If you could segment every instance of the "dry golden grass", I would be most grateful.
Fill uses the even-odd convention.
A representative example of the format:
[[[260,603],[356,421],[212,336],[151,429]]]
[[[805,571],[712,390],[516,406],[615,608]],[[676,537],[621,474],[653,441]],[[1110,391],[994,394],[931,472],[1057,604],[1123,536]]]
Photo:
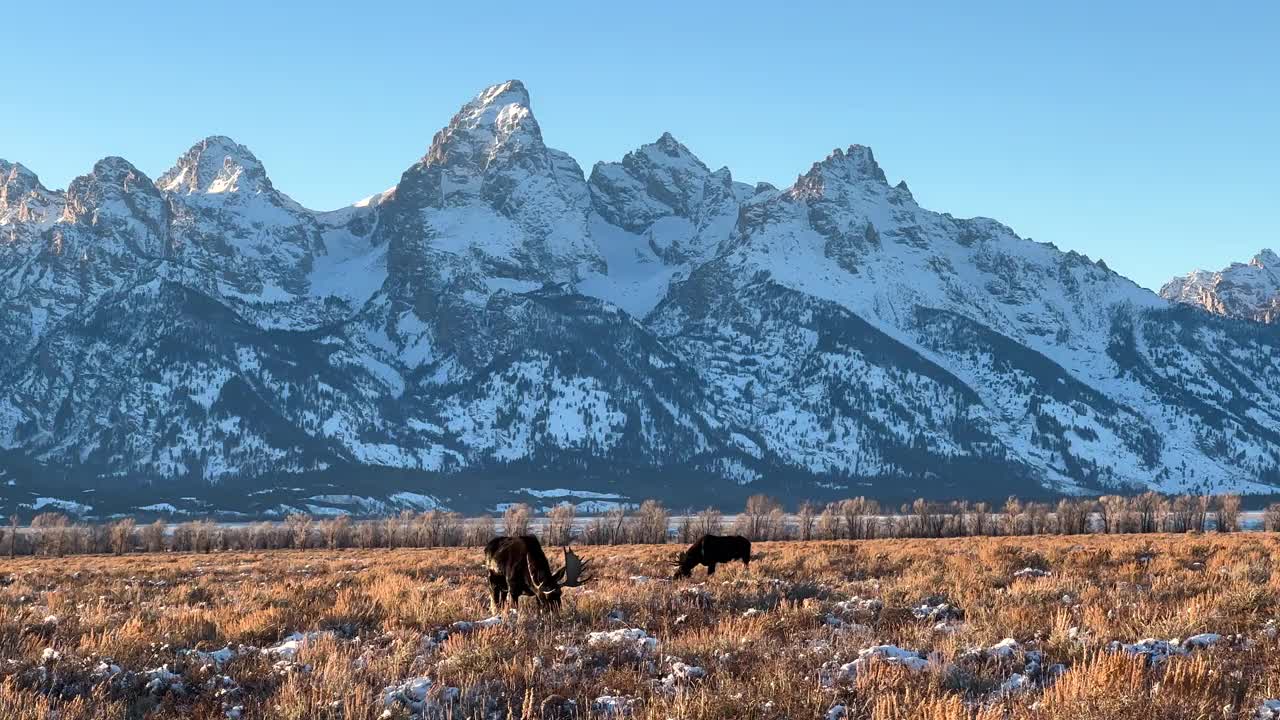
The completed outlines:
[[[527,597],[521,613],[493,626],[458,630],[452,624],[490,616],[480,549],[301,551],[34,558],[0,562],[0,718],[226,718],[344,719],[423,716],[474,718],[602,717],[609,697],[637,718],[826,718],[841,705],[847,718],[907,719],[1253,718],[1262,699],[1280,697],[1280,574],[1274,566],[1280,540],[1269,534],[983,538],[758,544],[763,557],[749,569],[725,565],[709,580],[700,568],[691,581],[668,583],[670,546],[584,547],[598,570],[596,583],[570,591],[559,614],[538,614]],[[1223,639],[1158,662],[1112,647],[1112,641],[1184,638],[1209,631]],[[658,640],[657,648],[588,643],[589,632],[638,628]],[[857,661],[861,650],[888,644],[919,653],[921,669],[879,659]],[[912,610],[931,597],[963,611],[962,620],[920,619]],[[386,689],[427,677],[412,705],[387,698]],[[311,633],[294,655],[262,652],[296,632]],[[979,651],[1007,638],[1018,642],[1007,658]],[[675,678],[676,662],[703,669],[704,677]],[[835,606],[852,597],[879,601],[860,608]],[[1019,691],[1001,690],[1017,673],[1028,679]],[[1047,570],[1045,577],[1015,577],[1024,568]],[[230,647],[222,662],[206,653]]]

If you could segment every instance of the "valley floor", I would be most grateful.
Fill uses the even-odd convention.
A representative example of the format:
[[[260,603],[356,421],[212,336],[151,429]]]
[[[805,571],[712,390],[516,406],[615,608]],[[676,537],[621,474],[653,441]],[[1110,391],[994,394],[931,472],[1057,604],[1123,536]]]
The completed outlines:
[[[490,613],[480,549],[299,551],[0,559],[0,717],[16,720],[98,718],[566,718],[573,717],[817,719],[862,718],[1280,718],[1280,537],[1255,534],[1038,537],[760,543],[751,569],[724,565],[709,579],[700,567],[689,581],[668,582],[671,546],[595,546],[580,550],[598,570],[594,583],[569,591],[558,615],[536,614],[527,597],[519,615]]]

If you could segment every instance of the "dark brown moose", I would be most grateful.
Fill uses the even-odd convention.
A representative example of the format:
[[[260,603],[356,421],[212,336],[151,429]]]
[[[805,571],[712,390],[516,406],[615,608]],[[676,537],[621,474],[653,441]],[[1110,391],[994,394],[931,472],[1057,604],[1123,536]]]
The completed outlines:
[[[707,534],[696,541],[685,551],[678,553],[673,563],[677,568],[674,577],[679,578],[689,577],[693,569],[700,564],[706,566],[708,576],[714,574],[717,564],[724,563],[735,560],[741,560],[745,567],[749,567],[751,552],[751,542],[743,536],[720,536]]]
[[[485,557],[489,583],[492,609],[496,614],[509,596],[511,607],[517,608],[520,595],[535,596],[540,609],[553,610],[560,606],[562,588],[580,586],[591,579],[583,575],[588,564],[570,549],[564,547],[564,565],[553,574],[540,543],[534,535],[515,537],[496,537],[485,545]]]

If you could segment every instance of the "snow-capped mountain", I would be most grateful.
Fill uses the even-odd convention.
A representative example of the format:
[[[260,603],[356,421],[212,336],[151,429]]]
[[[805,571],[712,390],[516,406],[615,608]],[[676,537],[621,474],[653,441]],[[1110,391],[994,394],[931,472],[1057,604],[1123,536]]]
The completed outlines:
[[[68,315],[92,305],[106,293],[141,279],[142,270],[160,259],[167,245],[168,207],[152,181],[125,160],[113,156],[97,162],[90,173],[73,180],[64,194],[45,191],[34,175],[11,172],[10,190],[17,190],[16,210],[1,218],[0,231],[7,230],[9,239],[0,254],[4,263],[0,270],[6,347],[12,349],[0,363],[0,374],[20,366],[50,333],[56,332]]]
[[[10,500],[34,507],[38,498],[74,501],[102,513],[171,505],[183,512],[369,512],[445,505],[469,511],[515,500],[661,497],[674,504],[735,504],[752,491],[817,498],[866,494],[898,499],[919,495],[984,497],[1124,489],[1276,491],[1280,475],[1280,338],[1263,326],[1172,305],[1084,256],[1026,240],[991,219],[961,219],[920,208],[905,183],[891,184],[868,147],[837,150],[784,189],[736,182],[727,168],[712,171],[670,133],[584,175],[576,160],[545,145],[525,87],[515,80],[488,88],[461,109],[394,187],[334,212],[310,212],[279,192],[249,149],[217,135],[199,142],[154,182],[119,158],[106,158],[62,192],[49,191],[23,166],[0,162],[0,332],[11,351],[0,362],[0,459]]]
[[[1217,272],[1198,270],[1181,277],[1175,278],[1161,288],[1160,295],[1171,301],[1200,307],[1209,312],[1227,317],[1240,318],[1266,323],[1280,322],[1280,257],[1273,250],[1263,249],[1247,263],[1233,263],[1229,267]]]

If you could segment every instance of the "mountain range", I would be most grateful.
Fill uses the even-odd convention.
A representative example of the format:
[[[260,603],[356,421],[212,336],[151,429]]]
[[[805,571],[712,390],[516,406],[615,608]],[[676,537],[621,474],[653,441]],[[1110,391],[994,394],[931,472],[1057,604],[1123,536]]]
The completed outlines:
[[[202,139],[154,181],[121,157],[105,158],[63,190],[49,190],[23,165],[0,161],[0,339],[10,351],[0,356],[0,498],[24,512],[58,509],[100,516],[125,512],[270,516],[300,510],[321,514],[447,507],[472,512],[522,500],[545,506],[567,499],[586,511],[655,496],[674,506],[732,506],[760,491],[789,499],[1034,496],[1140,490],[1272,493],[1280,483],[1280,334],[1268,324],[1277,305],[1274,253],[1216,275],[1175,280],[1158,296],[1083,255],[1021,238],[994,219],[959,218],[921,208],[905,183],[891,184],[868,147],[837,149],[784,187],[737,182],[727,168],[712,170],[670,134],[586,173],[572,157],[545,145],[525,86],[512,80],[486,89],[461,108],[394,187],[334,212],[309,211],[279,191],[251,151],[224,136]]]
[[[1245,319],[1269,324],[1280,322],[1280,258],[1273,250],[1263,249],[1247,263],[1234,263],[1221,271],[1213,272],[1199,270],[1172,280],[1161,288],[1160,295],[1170,301],[1192,305],[1221,316]]]

